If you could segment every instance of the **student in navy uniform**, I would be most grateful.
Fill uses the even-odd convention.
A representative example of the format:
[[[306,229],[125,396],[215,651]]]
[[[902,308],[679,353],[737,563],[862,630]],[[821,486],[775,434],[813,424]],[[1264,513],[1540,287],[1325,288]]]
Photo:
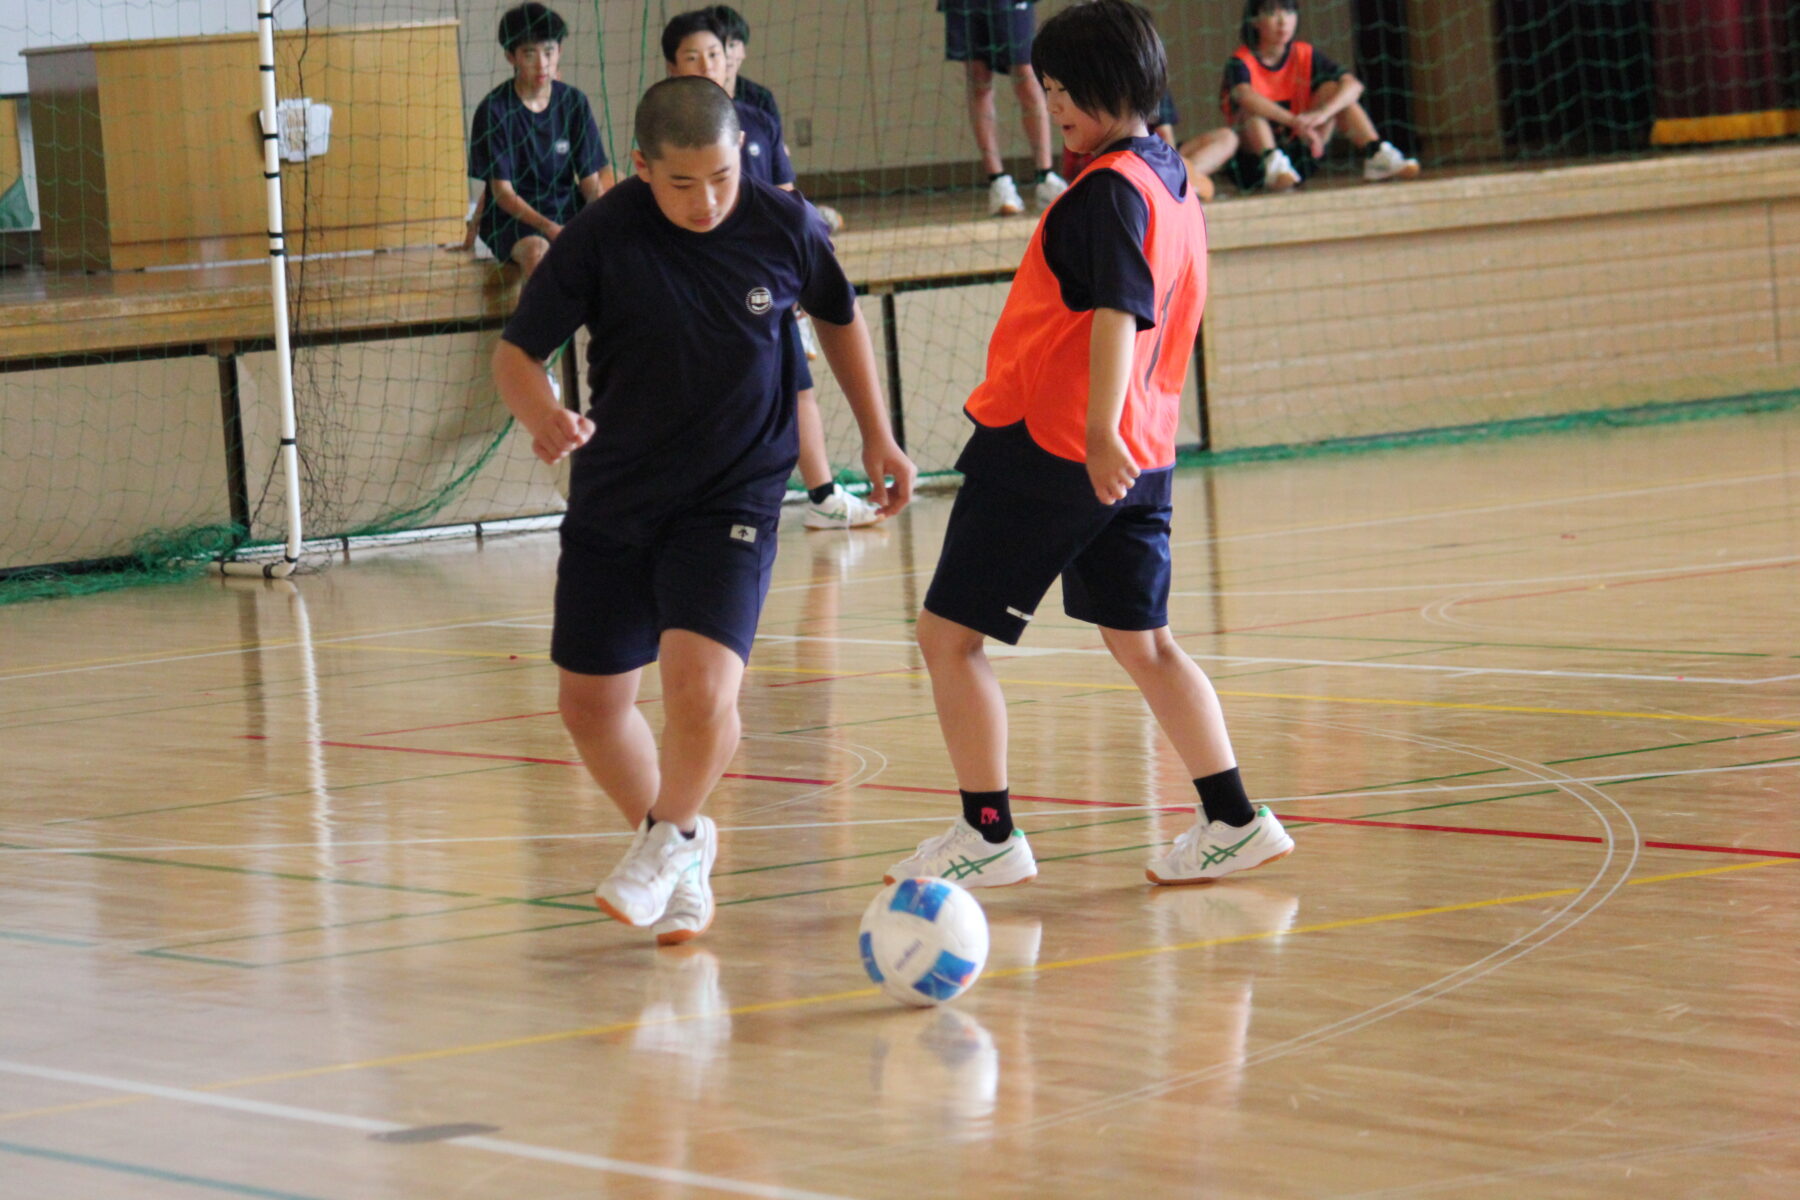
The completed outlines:
[[[1036,0],[938,0],[937,8],[945,17],[947,60],[965,64],[967,105],[970,121],[989,186],[988,207],[991,216],[1021,215],[1026,210],[1016,185],[1001,159],[993,76],[1010,74],[1037,172],[1033,198],[1036,210],[1047,208],[1067,186],[1065,179],[1052,170],[1050,130],[1042,88],[1031,66]]]
[[[842,529],[869,526],[882,520],[877,506],[840,488],[835,480],[825,445],[823,419],[816,400],[815,385],[796,315],[790,317],[787,330],[791,350],[797,361],[797,416],[799,431],[799,470],[808,494],[803,526],[815,530]],[[730,30],[716,17],[716,7],[679,14],[667,23],[660,39],[670,75],[704,76],[729,91],[725,39]],[[744,132],[744,172],[749,176],[792,192],[795,178],[778,117],[744,100],[733,100]]]
[[[1214,688],[1168,630],[1172,474],[1181,395],[1206,297],[1206,225],[1179,154],[1147,129],[1166,84],[1166,53],[1147,10],[1126,0],[1096,0],[1067,8],[1046,22],[1032,49],[1052,117],[1069,149],[1098,157],[1039,221],[989,344],[986,376],[965,407],[977,427],[957,464],[964,475],[916,631],[962,802],[962,816],[885,875],[947,877],[970,887],[1020,884],[1038,873],[1030,847],[1010,816],[1006,701],[983,648],[988,637],[1016,645],[1052,582],[1061,575],[1065,614],[1095,624],[1195,780],[1201,812],[1168,852],[1152,857],[1147,873],[1157,883],[1201,883],[1284,856],[1294,844],[1265,806],[1259,812],[1248,802]]]
[[[699,811],[735,751],[740,731],[736,700],[772,569],[780,507],[796,456],[793,363],[783,317],[799,301],[815,316],[822,346],[863,434],[863,464],[885,514],[897,513],[909,501],[916,470],[892,438],[867,329],[823,226],[804,200],[741,174],[739,116],[724,91],[705,79],[675,77],[649,88],[635,117],[635,174],[571,220],[528,283],[492,359],[499,392],[546,464],[573,455],[570,503],[562,526],[551,653],[559,669],[559,709],[585,764],[637,832],[625,854],[595,892],[598,906],[630,926],[653,926],[659,945],[698,937],[712,920],[711,871],[717,831]],[[583,416],[559,405],[545,380],[542,360],[586,324],[592,408]],[[659,660],[664,727],[660,752],[635,699],[642,668]]]
[[[499,24],[498,37],[515,77],[491,91],[478,105],[472,123],[469,175],[486,184],[475,221],[481,237],[499,262],[516,262],[527,279],[564,226],[582,206],[597,199],[613,180],[586,96],[557,78],[561,44],[568,34],[565,20],[542,4],[531,2],[506,11]]]

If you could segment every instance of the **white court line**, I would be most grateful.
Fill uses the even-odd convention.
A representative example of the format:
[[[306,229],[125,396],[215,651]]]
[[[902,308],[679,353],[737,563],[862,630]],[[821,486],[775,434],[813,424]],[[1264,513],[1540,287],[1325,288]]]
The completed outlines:
[[[1191,659],[1235,665],[1289,665],[1334,668],[1420,672],[1465,676],[1490,675],[1706,684],[1749,687],[1800,679],[1800,673],[1751,679],[1705,676],[1464,666],[1433,664],[1372,662],[1287,657],[1211,654],[1189,651]],[[1106,649],[1078,647],[1058,648],[1006,647],[989,655],[992,660],[1065,655],[1112,657]],[[900,647],[911,647],[916,643],[898,639],[871,639],[759,634],[755,640],[782,643],[800,642]]]
[[[394,1122],[208,1092],[159,1085],[88,1073],[47,1068],[0,1059],[0,1072],[100,1089],[229,1110],[259,1116],[368,1133],[393,1133],[414,1127]],[[484,1136],[446,1138],[442,1144],[473,1148],[517,1158],[532,1159],[607,1173],[772,1200],[845,1200],[839,1196],[779,1186],[759,1184],[685,1170],[655,1166]]]
[[[1329,532],[1432,520],[1461,518],[1478,515],[1556,506],[1567,506],[1688,490],[1753,484],[1798,476],[1800,471],[1778,471],[1754,475],[1692,481],[1683,483],[1569,496],[1554,496],[1540,499],[1459,509],[1400,515],[1364,520],[1198,539],[1172,543],[1173,548]]]
[[[1704,568],[1714,572],[1737,568],[1800,563],[1800,558],[1788,556],[1698,564],[1681,564],[1603,572],[1588,572],[1572,575],[1521,577],[1502,580],[1472,580],[1430,583],[1401,583],[1341,588],[1252,590],[1232,588],[1171,591],[1170,595],[1194,598],[1219,596],[1228,597],[1281,597],[1393,592],[1397,591],[1508,587],[1527,584],[1597,580],[1649,576]],[[1381,569],[1369,566],[1363,570]]]
[[[250,851],[318,848],[328,843],[312,841],[275,843],[89,846],[85,847],[0,847],[0,855],[46,854],[59,855],[159,853],[182,851]],[[1515,788],[1529,779],[1513,779],[1471,784],[1426,786],[1334,792],[1278,797],[1257,797],[1258,804],[1278,805],[1340,799],[1381,799],[1414,795],[1434,795]],[[513,843],[560,840],[601,840],[633,837],[633,831],[345,841],[329,842],[330,848],[382,847],[479,843]],[[1800,768],[1799,757],[1789,761],[1579,777],[1558,776],[1559,784],[1609,784],[1633,781]],[[813,829],[842,829],[875,826],[942,823],[944,815],[918,817],[720,826],[720,837],[741,833]],[[1088,810],[1120,814],[1191,809],[1192,802],[1131,805],[1080,806]],[[1015,813],[1015,819],[1076,815],[1070,808],[1037,808]],[[13,827],[7,836],[29,836],[32,831]],[[1013,797],[1020,804],[1035,803],[1029,797]],[[934,793],[924,793],[928,798],[942,800]]]

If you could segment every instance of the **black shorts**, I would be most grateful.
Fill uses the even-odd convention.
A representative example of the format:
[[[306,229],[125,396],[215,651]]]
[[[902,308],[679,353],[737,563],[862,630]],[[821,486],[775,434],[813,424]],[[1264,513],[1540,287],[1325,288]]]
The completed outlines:
[[[1035,29],[1034,5],[1020,0],[946,0],[944,11],[946,23],[946,58],[958,62],[981,61],[997,73],[1008,74],[1016,67],[1028,66]]]
[[[1052,582],[1062,575],[1064,612],[1071,618],[1118,630],[1145,631],[1167,626],[1167,602],[1171,581],[1170,506],[1163,504],[1055,504],[967,476],[955,500],[935,573],[923,605],[929,612],[1009,644],[1016,644]]]
[[[775,561],[778,515],[723,509],[687,513],[667,521],[649,545],[627,544],[588,527],[562,527],[555,597],[551,658],[558,666],[583,675],[611,675],[631,671],[657,660],[661,633],[674,628],[695,632],[723,644],[747,662]]]

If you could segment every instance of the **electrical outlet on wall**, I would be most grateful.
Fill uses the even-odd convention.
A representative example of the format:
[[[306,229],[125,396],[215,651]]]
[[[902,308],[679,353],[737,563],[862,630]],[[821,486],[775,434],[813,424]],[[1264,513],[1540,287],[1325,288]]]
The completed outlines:
[[[810,117],[797,117],[792,120],[790,124],[793,146],[808,147],[813,144],[813,124]]]

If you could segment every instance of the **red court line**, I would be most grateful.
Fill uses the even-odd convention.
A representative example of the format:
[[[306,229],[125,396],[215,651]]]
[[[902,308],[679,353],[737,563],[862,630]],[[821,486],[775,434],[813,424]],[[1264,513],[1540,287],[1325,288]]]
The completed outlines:
[[[558,715],[558,710],[546,711],[470,720],[401,729],[368,732],[361,736],[394,736],[407,733],[455,728],[484,724]],[[661,696],[641,698],[635,702],[639,705],[658,702]]]
[[[1598,844],[1605,840],[1598,836],[1345,818],[1289,814],[1286,819],[1303,825],[1311,823]],[[579,767],[580,760],[405,747],[320,739],[320,746]],[[1646,840],[1644,847],[1800,860],[1800,851],[1790,851]],[[1011,799],[1071,806],[1136,809],[1146,807],[1128,802],[1017,794]],[[843,781],[810,778],[727,772],[724,778],[823,786],[831,786]],[[960,795],[957,790],[917,786],[867,783],[853,785],[860,789],[930,795]],[[1193,805],[1158,807],[1155,811],[1178,812],[1192,811]],[[268,740],[265,735],[239,735],[246,740]]]

